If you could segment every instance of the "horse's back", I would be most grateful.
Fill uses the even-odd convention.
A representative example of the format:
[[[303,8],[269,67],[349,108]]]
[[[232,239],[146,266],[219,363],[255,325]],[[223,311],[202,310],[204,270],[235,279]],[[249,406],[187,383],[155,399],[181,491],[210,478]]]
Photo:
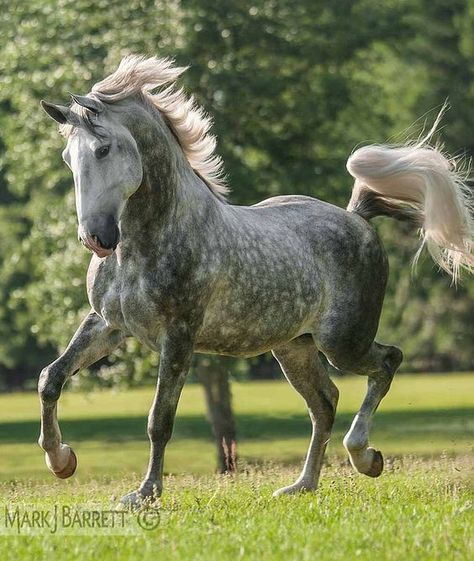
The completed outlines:
[[[260,221],[278,229],[283,229],[294,234],[304,244],[309,243],[313,252],[325,262],[330,260],[335,266],[355,266],[357,262],[365,266],[374,261],[379,261],[381,256],[384,252],[379,238],[374,229],[367,221],[356,214],[326,202],[308,196],[298,195],[272,197],[249,207],[235,207],[243,210],[252,217],[256,224]]]

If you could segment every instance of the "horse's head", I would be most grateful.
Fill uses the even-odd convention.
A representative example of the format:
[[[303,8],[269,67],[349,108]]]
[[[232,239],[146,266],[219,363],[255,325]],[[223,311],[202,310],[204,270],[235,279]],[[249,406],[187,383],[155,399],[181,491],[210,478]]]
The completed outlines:
[[[113,107],[90,96],[72,96],[74,102],[71,107],[60,106],[42,101],[42,107],[50,117],[61,124],[68,142],[62,156],[74,175],[76,206],[79,226],[78,235],[83,244],[100,257],[111,255],[119,243],[119,221],[127,200],[138,188],[142,182],[143,172],[141,159],[135,140],[127,128],[123,126],[114,114]]]

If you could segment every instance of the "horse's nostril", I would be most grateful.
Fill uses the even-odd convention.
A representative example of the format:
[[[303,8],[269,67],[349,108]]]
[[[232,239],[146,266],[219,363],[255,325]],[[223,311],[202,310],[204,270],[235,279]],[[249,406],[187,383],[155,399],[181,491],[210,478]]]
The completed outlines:
[[[108,239],[107,235],[105,241],[95,234],[91,234],[91,238],[94,244],[103,249],[115,249],[115,248],[117,244],[115,240],[112,241]]]
[[[84,244],[93,251],[100,250],[115,250],[118,244],[120,235],[118,225],[113,216],[108,216],[96,215],[98,216],[93,216],[81,223],[79,230],[79,235]]]
[[[100,238],[97,234],[90,234],[87,236],[90,241],[94,245],[100,248],[106,248],[106,247],[102,242]]]

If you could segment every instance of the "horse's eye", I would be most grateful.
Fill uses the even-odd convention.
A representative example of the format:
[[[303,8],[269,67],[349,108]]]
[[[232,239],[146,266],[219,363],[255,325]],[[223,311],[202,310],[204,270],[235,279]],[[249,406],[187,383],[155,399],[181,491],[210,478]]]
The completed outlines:
[[[108,145],[104,145],[106,146],[102,146],[96,149],[95,154],[96,158],[101,159],[107,156],[110,150],[110,146]]]

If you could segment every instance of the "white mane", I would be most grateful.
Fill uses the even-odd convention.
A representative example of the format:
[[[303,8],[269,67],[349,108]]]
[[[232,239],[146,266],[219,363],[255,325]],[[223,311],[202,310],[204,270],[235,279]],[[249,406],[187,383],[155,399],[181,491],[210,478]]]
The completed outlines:
[[[223,170],[223,160],[214,152],[216,145],[216,138],[210,132],[212,121],[202,108],[197,105],[192,97],[187,97],[181,88],[176,89],[174,83],[187,68],[174,66],[174,61],[168,58],[160,59],[153,57],[148,58],[141,56],[132,55],[124,58],[115,72],[93,86],[91,93],[101,101],[112,103],[137,94],[142,94],[159,109],[164,116],[168,125],[174,133],[190,165],[195,171],[208,185],[215,194],[224,196],[227,192]],[[149,92],[168,84],[170,84],[153,95]]]

